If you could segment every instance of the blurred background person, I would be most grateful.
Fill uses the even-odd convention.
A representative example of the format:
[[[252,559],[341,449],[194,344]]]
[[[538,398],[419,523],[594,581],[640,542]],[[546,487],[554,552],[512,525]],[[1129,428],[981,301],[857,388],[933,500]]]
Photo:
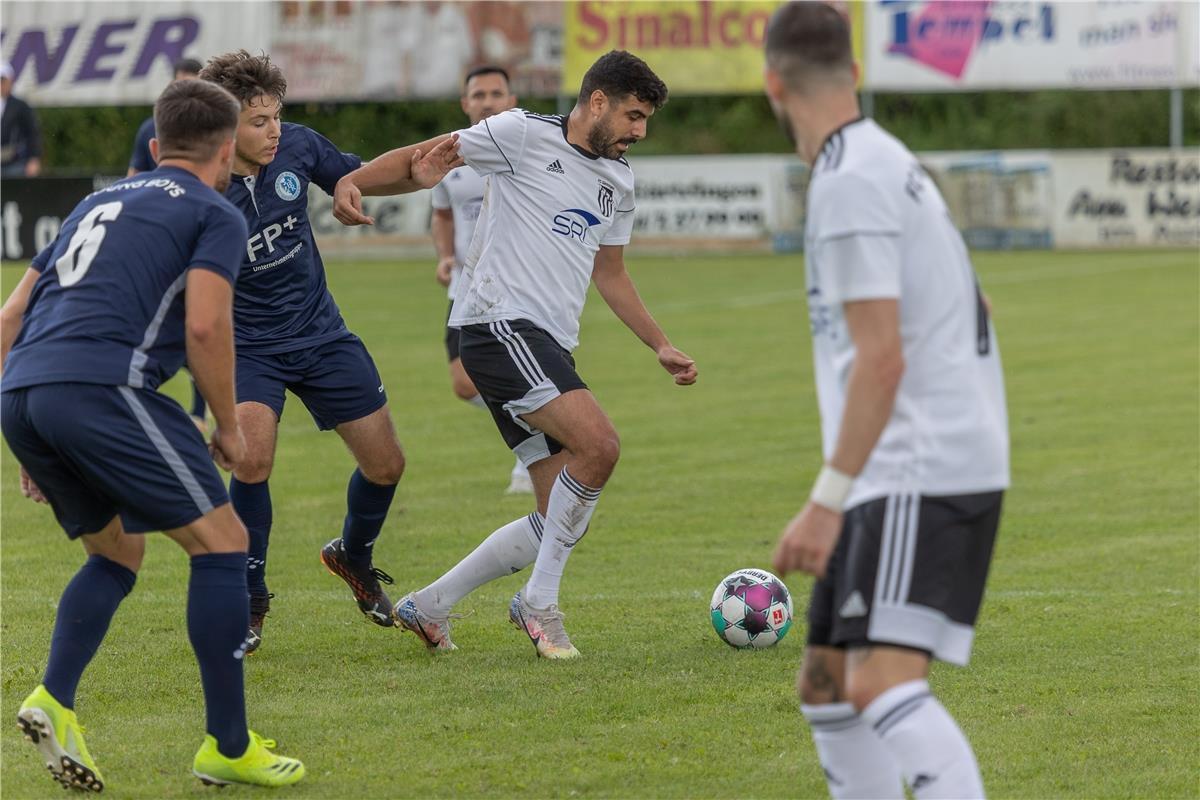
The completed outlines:
[[[42,150],[41,135],[36,114],[29,104],[12,94],[12,87],[15,75],[11,65],[6,61],[0,64],[0,174],[4,177],[35,177],[40,174],[42,166],[41,158]]]

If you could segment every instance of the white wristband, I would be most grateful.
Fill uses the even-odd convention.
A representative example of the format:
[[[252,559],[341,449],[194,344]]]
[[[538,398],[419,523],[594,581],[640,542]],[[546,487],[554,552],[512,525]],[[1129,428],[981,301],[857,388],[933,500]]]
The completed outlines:
[[[815,482],[810,495],[810,501],[838,513],[842,512],[845,501],[851,490],[854,478],[841,472],[826,464],[822,468]]]

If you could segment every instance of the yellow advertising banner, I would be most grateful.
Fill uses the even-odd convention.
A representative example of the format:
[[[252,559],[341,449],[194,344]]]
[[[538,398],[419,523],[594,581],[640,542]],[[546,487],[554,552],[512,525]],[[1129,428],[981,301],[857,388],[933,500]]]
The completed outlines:
[[[752,93],[762,91],[763,45],[767,24],[773,11],[781,4],[776,0],[716,0],[636,1],[584,0],[564,3],[563,94],[575,95],[587,70],[599,56],[613,49],[629,50],[645,60],[676,94],[723,94]],[[863,2],[832,2],[850,19],[855,57],[861,65]]]

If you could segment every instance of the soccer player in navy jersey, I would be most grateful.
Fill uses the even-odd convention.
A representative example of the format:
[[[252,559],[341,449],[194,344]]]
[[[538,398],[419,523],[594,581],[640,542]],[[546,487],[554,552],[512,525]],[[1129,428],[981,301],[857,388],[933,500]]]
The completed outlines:
[[[328,288],[307,215],[308,184],[313,183],[331,195],[338,180],[361,164],[359,157],[339,151],[329,140],[307,127],[280,122],[287,80],[267,56],[238,51],[211,58],[199,76],[228,90],[242,103],[232,177],[225,196],[243,212],[249,231],[233,304],[237,349],[237,414],[247,442],[247,457],[235,470],[230,485],[231,500],[250,533],[249,582],[251,609],[251,652],[259,646],[270,598],[264,576],[273,513],[268,482],[273,467],[277,429],[288,389],[300,398],[321,430],[335,429],[358,462],[347,489],[347,511],[342,532],[321,550],[322,563],[349,585],[361,611],[374,623],[391,628],[394,622],[391,602],[379,582],[393,583],[390,576],[373,566],[372,549],[384,522],[405,462],[390,415],[383,382],[363,342],[349,331]],[[435,149],[419,145],[411,149],[410,172],[394,186],[398,194],[432,186],[461,161],[448,140]]]
[[[167,88],[155,106],[158,168],[88,195],[70,214],[55,241],[38,255],[0,312],[1,417],[4,437],[21,466],[23,490],[47,500],[68,537],[80,540],[89,557],[62,594],[43,682],[21,704],[17,721],[36,745],[53,777],[65,788],[101,792],[104,780],[84,742],[74,709],[77,686],[124,597],[132,590],[143,558],[145,538],[134,533],[162,530],[192,557],[187,614],[188,633],[199,665],[206,706],[206,736],[192,767],[204,782],[290,785],[304,776],[302,763],[270,753],[273,744],[246,728],[242,659],[249,614],[246,583],[247,538],[209,454],[225,468],[236,468],[246,453],[235,410],[232,298],[247,228],[240,214],[219,194],[229,183],[239,105],[225,90],[197,81],[183,81]],[[186,359],[217,421],[208,447],[184,410],[158,389]]]
[[[154,118],[152,114],[140,125],[136,134],[126,177],[131,177],[139,173],[153,170],[156,166],[150,148],[150,142],[155,136]],[[192,386],[192,400],[190,414],[202,433],[207,433],[207,408],[202,396],[193,381]],[[196,78],[203,66],[197,59],[185,58],[175,62],[172,82]]]

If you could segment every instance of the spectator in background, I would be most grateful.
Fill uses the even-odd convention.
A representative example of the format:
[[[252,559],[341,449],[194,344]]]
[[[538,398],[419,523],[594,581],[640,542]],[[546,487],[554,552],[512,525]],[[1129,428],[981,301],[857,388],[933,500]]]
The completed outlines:
[[[11,94],[14,75],[13,67],[7,62],[0,62],[0,174],[4,177],[35,177],[41,173],[41,134],[36,116],[29,104]]]
[[[144,120],[137,131],[127,173],[127,177],[143,172],[155,169],[156,163],[151,155],[149,145],[150,141],[155,135],[154,120],[152,116]],[[184,79],[192,79],[198,76],[202,66],[200,61],[190,58],[185,58],[175,62],[172,83]]]

